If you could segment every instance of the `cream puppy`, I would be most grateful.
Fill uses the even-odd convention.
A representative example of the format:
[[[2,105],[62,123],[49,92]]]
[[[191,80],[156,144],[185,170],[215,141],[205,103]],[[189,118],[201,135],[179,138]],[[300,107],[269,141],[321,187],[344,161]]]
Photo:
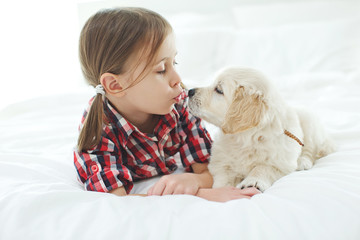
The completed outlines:
[[[266,190],[278,179],[296,170],[302,170],[311,168],[316,160],[334,151],[334,145],[325,132],[322,126],[314,116],[305,110],[297,109],[288,106],[271,84],[261,73],[253,69],[232,67],[225,70],[220,73],[212,86],[189,90],[189,106],[192,113],[217,126],[222,130],[213,143],[211,158],[208,168],[214,179],[213,187],[234,186],[240,188],[255,187],[262,191]]]

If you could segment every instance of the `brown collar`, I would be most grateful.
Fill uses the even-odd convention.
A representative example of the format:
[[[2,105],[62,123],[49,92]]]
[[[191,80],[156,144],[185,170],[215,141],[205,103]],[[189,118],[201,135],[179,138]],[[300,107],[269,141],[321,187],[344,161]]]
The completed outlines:
[[[304,147],[304,144],[294,135],[287,130],[284,130],[284,134],[293,139],[297,142],[303,147]]]

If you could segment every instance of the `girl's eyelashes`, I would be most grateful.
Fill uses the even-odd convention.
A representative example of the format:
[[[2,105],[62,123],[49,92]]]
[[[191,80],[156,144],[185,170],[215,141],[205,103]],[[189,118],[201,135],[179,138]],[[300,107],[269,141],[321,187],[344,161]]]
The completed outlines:
[[[166,72],[166,65],[165,64],[161,64],[163,65],[159,66],[159,70],[157,70],[157,73],[160,74],[165,74]]]
[[[156,72],[159,74],[165,74],[166,73],[166,69],[159,71]]]
[[[167,70],[166,71],[166,66],[165,64],[163,70],[157,71],[158,74],[165,74]],[[178,64],[175,60],[173,63],[173,67],[174,66]]]

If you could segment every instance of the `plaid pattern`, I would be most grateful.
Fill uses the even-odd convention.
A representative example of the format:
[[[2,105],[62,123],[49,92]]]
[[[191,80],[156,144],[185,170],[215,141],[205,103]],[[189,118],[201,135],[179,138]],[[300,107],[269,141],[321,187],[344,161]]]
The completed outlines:
[[[154,130],[154,134],[147,134],[140,131],[117,112],[111,105],[107,99],[104,102],[104,111],[110,124],[104,125],[101,141],[95,148],[88,151],[80,152],[74,149],[74,163],[78,174],[78,178],[84,185],[86,190],[105,192],[123,186],[128,194],[133,186],[133,182],[159,175],[169,174],[176,170],[177,166],[174,156],[178,152],[180,155],[182,164],[187,171],[191,171],[191,164],[196,162],[201,163],[207,163],[210,157],[211,139],[209,134],[202,124],[200,119],[190,114],[187,105],[187,98],[184,93],[182,101],[174,106],[172,112],[161,117],[159,122]],[[80,127],[81,128],[87,114],[88,110],[84,113]],[[92,100],[89,101],[91,106]]]

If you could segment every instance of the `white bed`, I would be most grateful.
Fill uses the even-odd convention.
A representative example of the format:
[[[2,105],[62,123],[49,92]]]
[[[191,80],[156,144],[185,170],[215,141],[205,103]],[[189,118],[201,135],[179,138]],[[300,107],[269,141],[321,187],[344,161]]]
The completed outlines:
[[[84,191],[83,187],[77,182],[72,153],[77,137],[77,128],[83,110],[94,91],[85,87],[76,92],[41,97],[9,105],[0,111],[0,239],[131,239],[299,239],[360,240],[360,27],[360,18],[354,9],[359,9],[359,1],[332,2],[326,11],[322,11],[328,2],[313,2],[278,4],[241,5],[223,14],[180,13],[169,17],[177,35],[179,71],[185,83],[190,87],[209,84],[214,73],[221,68],[230,65],[244,65],[260,69],[274,81],[289,104],[303,105],[315,111],[338,146],[337,152],[319,160],[311,170],[295,172],[276,181],[272,187],[249,200],[243,199],[220,203],[207,201],[198,197],[182,195],[159,197],[119,197],[109,194]],[[138,192],[144,192],[151,182],[142,182],[133,189]],[[217,130],[208,125],[211,134]]]

